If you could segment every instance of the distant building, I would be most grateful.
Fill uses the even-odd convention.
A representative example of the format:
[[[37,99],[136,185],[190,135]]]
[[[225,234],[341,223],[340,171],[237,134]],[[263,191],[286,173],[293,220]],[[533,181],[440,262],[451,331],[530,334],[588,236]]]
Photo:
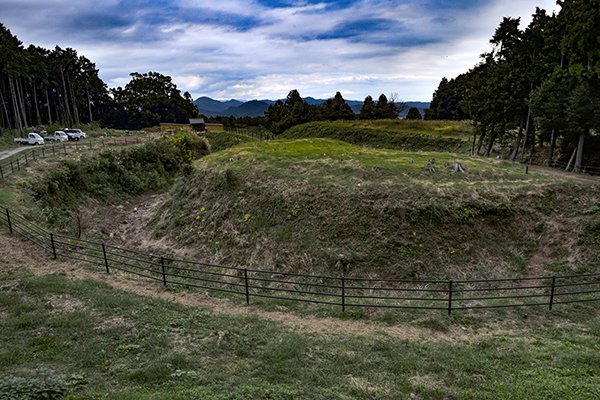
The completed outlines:
[[[195,118],[193,119],[189,119],[189,123],[191,127],[192,130],[198,132],[203,132],[206,130],[206,126],[205,122],[203,118]]]

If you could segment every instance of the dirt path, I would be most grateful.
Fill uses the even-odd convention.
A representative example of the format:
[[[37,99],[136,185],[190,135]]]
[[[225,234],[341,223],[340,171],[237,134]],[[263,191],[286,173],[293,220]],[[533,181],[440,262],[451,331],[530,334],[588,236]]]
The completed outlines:
[[[33,148],[30,146],[24,146],[22,147],[18,147],[13,149],[1,151],[0,154],[0,161],[20,152],[23,151]]]
[[[141,295],[170,301],[193,307],[201,307],[218,314],[231,314],[241,316],[251,316],[282,324],[295,331],[330,336],[377,336],[390,337],[403,340],[414,340],[422,342],[448,342],[465,341],[498,335],[519,337],[522,333],[509,321],[503,321],[503,327],[492,325],[477,330],[457,325],[452,326],[447,332],[443,332],[406,324],[390,326],[373,322],[340,320],[335,318],[320,318],[296,315],[292,312],[274,311],[264,311],[252,306],[239,305],[225,299],[211,297],[207,293],[193,292],[172,292],[153,281],[118,272],[108,275],[99,270],[95,271],[82,264],[51,260],[47,254],[34,252],[35,247],[30,243],[18,239],[5,233],[0,233],[0,273],[11,271],[21,271],[26,270],[38,275],[63,274],[74,279],[88,279],[105,282],[114,288]]]

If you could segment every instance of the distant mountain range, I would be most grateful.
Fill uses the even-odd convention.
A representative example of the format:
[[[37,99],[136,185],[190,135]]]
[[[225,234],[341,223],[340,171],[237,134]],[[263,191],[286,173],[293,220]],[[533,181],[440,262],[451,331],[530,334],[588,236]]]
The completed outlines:
[[[196,106],[201,114],[208,117],[215,116],[253,117],[263,116],[269,106],[277,102],[273,100],[253,100],[245,102],[233,99],[225,101],[219,101],[203,95],[193,102]],[[430,102],[412,102],[404,102],[404,108],[400,113],[400,117],[404,117],[411,107],[417,107],[422,115],[425,109],[429,107]],[[364,101],[351,100],[346,100],[346,102],[352,109],[357,114],[360,110]],[[319,105],[325,102],[325,99],[316,99],[312,97],[307,97],[303,99],[309,104],[314,105]],[[403,103],[396,103],[399,106]]]

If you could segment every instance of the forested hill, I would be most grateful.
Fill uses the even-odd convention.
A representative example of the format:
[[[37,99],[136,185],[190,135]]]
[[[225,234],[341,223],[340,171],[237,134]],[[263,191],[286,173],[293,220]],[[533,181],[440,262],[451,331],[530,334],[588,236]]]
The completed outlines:
[[[196,99],[194,103],[202,115],[209,117],[219,116],[250,117],[259,117],[264,116],[270,105],[276,104],[276,100],[253,100],[245,102],[233,99],[225,101],[219,101],[206,96],[203,96]],[[429,106],[429,102],[423,102],[411,101],[409,102],[400,102],[396,103],[399,110],[399,117],[405,117],[409,109],[413,107],[417,108],[422,115]],[[345,100],[354,113],[358,114],[363,104],[363,101],[353,100]],[[311,97],[307,97],[303,99],[310,105],[321,105],[325,103],[326,99],[316,99]]]
[[[600,0],[558,1],[560,11],[551,15],[537,7],[528,26],[522,27],[519,18],[504,17],[490,40],[493,50],[482,55],[481,62],[470,70],[451,80],[443,78],[433,96],[429,117],[436,119],[472,119],[479,135],[478,152],[489,154],[495,143],[503,143],[511,148],[510,156],[514,161],[516,157],[538,159],[540,146],[549,145],[549,151],[542,161],[551,162],[556,156],[574,166],[576,172],[583,166],[600,162],[597,158],[598,143],[596,135],[600,127]]]
[[[158,124],[160,122],[187,122],[188,117],[197,116],[197,109],[193,106],[191,96],[187,92],[182,95],[170,78],[155,72],[131,74],[132,80],[123,88],[109,89],[99,76],[95,64],[83,55],[79,55],[76,50],[69,48],[64,49],[58,46],[51,50],[33,45],[25,48],[19,39],[0,23],[0,129],[22,129],[36,125],[56,125],[69,126],[98,121],[102,126],[134,129]],[[149,99],[146,93],[154,93],[153,99]]]

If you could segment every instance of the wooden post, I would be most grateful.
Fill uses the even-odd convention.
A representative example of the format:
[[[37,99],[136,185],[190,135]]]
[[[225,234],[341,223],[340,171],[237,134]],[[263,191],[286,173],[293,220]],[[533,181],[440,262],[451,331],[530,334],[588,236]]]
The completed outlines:
[[[345,278],[343,275],[341,278],[342,288],[341,286],[342,292],[342,311],[345,312]]]
[[[452,301],[453,285],[453,281],[451,280],[447,283],[449,284],[448,301],[448,315],[450,316],[452,312]]]
[[[102,243],[102,249],[104,258],[105,266],[107,274],[109,274],[110,273],[109,266],[106,253],[105,245],[106,244]]]
[[[8,225],[10,234],[13,234],[12,224],[11,222],[9,210],[10,209],[6,208],[6,213]]]
[[[550,297],[549,310],[552,310],[553,307],[555,290],[556,276],[553,276],[552,279],[551,289],[550,293]]]
[[[57,257],[55,245],[54,238],[52,233],[50,233],[51,244],[53,253],[53,257],[56,261]]]
[[[245,288],[246,302],[248,306],[250,303],[250,296],[249,289],[248,276],[247,269],[244,269],[244,274]]]
[[[167,284],[166,275],[165,270],[164,257],[161,256],[160,260],[162,273],[164,287],[165,286],[166,288]]]

